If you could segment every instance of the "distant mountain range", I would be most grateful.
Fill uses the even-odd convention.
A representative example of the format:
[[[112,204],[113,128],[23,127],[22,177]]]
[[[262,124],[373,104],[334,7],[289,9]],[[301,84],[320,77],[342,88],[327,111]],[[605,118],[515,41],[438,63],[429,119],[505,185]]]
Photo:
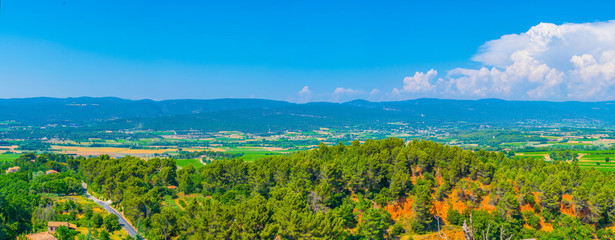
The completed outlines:
[[[323,102],[300,104],[281,101],[259,99],[167,100],[162,101],[146,100],[131,100],[109,97],[103,98],[81,97],[79,98],[44,98],[0,99],[0,121],[13,120],[25,125],[40,126],[51,124],[66,124],[99,128],[122,129],[134,128],[157,129],[188,129],[262,131],[365,125],[374,125],[393,122],[401,122],[409,124],[421,124],[436,125],[465,123],[498,125],[503,124],[547,124],[562,123],[586,126],[615,126],[615,102],[558,102],[536,101],[508,101],[496,99],[470,100],[421,99],[391,102],[371,102],[364,100],[358,100],[342,103],[333,103]]]

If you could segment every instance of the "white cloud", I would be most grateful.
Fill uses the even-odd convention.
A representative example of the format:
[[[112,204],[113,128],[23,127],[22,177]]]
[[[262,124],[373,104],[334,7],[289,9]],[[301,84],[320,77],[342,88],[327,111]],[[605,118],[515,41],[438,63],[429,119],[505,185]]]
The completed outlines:
[[[367,99],[371,101],[379,101],[383,99],[383,95],[381,91],[378,89],[372,89],[369,93],[368,97]]]
[[[311,92],[308,86],[304,86],[301,91],[300,90],[298,94],[301,95],[311,95]]]
[[[414,76],[410,77],[405,77],[404,80],[403,91],[408,92],[428,92],[433,90],[434,86],[432,82],[438,72],[432,69],[426,73],[416,72]]]
[[[372,97],[379,95],[381,92],[379,89],[374,89],[370,91],[369,96]]]
[[[352,94],[359,93],[359,91],[357,90],[352,89],[348,88],[339,87],[334,90],[334,95]]]
[[[519,34],[504,35],[499,39],[486,42],[472,59],[482,64],[482,68],[476,69],[458,68],[448,71],[446,75],[436,79],[438,73],[432,69],[425,73],[419,72],[404,79],[402,90],[393,89],[392,96],[398,98],[424,96],[451,98],[485,98],[561,100],[611,100],[615,98],[615,21],[558,25],[547,23],[538,24],[526,32]]]
[[[332,99],[335,101],[340,101],[340,100],[350,96],[355,96],[358,94],[362,93],[361,91],[349,88],[337,87],[334,91],[332,95]]]
[[[298,93],[298,102],[308,102],[310,99],[312,95],[312,93],[308,86],[304,86]]]

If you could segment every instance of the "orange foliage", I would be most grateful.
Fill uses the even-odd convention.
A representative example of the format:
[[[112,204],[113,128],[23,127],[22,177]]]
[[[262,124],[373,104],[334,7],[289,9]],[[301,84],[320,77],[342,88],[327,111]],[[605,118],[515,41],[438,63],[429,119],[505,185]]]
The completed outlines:
[[[441,201],[435,201],[434,203],[435,211],[436,215],[440,216],[442,219],[446,219],[447,218],[448,208],[447,204],[445,202]],[[448,223],[446,220],[444,221],[447,223]]]
[[[462,230],[460,229],[456,229],[458,230],[443,231],[446,235],[448,240],[464,240],[465,238],[465,236]]]
[[[448,240],[464,240],[465,238],[462,230],[460,229],[450,229],[452,230],[443,229],[441,233],[445,234]],[[423,235],[416,235],[411,239],[420,240],[418,239],[423,240],[423,239],[428,240],[439,240],[443,239],[438,235],[438,232],[433,232],[435,233],[431,233]]]
[[[439,174],[437,175],[436,175],[435,179],[437,183],[437,185],[443,185],[444,181],[443,177]]]
[[[486,210],[487,212],[491,212],[496,209],[496,208],[497,207],[490,204],[489,205],[490,197],[491,196],[488,195],[484,196],[480,204],[480,209]]]
[[[615,224],[613,223],[611,223],[607,225],[604,227],[611,230],[611,231],[615,231]]]
[[[539,204],[540,204],[540,196],[539,192],[532,192],[533,196],[534,194],[535,202]]]
[[[546,231],[549,232],[553,230],[553,228],[552,224],[544,222],[544,218],[541,217],[540,220],[539,224],[540,222],[541,229],[542,231]]]
[[[562,195],[562,199],[566,199],[567,200],[571,203],[569,207],[565,208],[563,204],[561,204],[560,209],[561,213],[566,214],[572,216],[576,216],[576,212],[574,208],[574,203],[572,203],[572,195],[567,194],[563,194],[565,195]]]
[[[457,194],[458,190],[456,189],[454,189],[451,193],[450,195],[449,202],[451,202],[453,206],[453,208],[461,212],[465,211],[468,207],[467,206],[464,202],[459,199]]]
[[[533,211],[533,207],[529,204],[524,204],[526,205],[522,205],[520,208],[521,212],[528,211]]]
[[[393,205],[389,204],[385,206],[385,210],[391,214],[391,218],[396,221],[401,217],[404,216],[411,216],[412,212],[412,207],[413,199],[411,198],[405,198],[405,197],[400,199],[394,204]]]
[[[563,194],[562,197],[562,199],[565,199],[569,201],[572,201],[573,196],[569,194]]]

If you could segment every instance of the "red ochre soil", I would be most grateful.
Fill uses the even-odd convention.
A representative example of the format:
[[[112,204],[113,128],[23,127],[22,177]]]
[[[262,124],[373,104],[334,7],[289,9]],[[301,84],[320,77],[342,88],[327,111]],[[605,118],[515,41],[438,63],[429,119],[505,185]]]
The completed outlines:
[[[464,239],[463,232],[458,228],[451,228],[447,220],[446,219],[449,208],[452,207],[462,213],[470,207],[465,203],[468,202],[458,198],[458,189],[454,188],[451,192],[448,198],[446,198],[441,201],[434,200],[434,205],[431,211],[440,217],[444,227],[443,232],[447,235],[448,239]],[[396,201],[385,206],[384,209],[391,214],[391,218],[396,221],[412,218],[413,197],[404,197]],[[571,203],[567,208],[562,204],[560,209],[562,213],[573,216],[577,215],[572,202],[572,195],[565,194],[561,197]],[[480,210],[484,210],[491,212],[495,210],[496,206],[489,204],[490,197],[487,193],[482,199],[478,207]],[[441,239],[436,232],[424,235],[418,235],[414,236],[414,239]],[[553,227],[550,223],[546,223],[541,216],[540,222],[541,230],[544,231],[552,231]],[[527,204],[520,206],[520,211],[534,211],[533,206]],[[540,194],[537,192],[533,192],[537,203],[540,204]],[[441,183],[441,179],[436,177],[437,182]],[[484,190],[488,186],[481,185]],[[417,179],[413,177],[412,179],[414,183]],[[615,225],[611,227],[615,230]],[[531,228],[527,224],[526,227]]]

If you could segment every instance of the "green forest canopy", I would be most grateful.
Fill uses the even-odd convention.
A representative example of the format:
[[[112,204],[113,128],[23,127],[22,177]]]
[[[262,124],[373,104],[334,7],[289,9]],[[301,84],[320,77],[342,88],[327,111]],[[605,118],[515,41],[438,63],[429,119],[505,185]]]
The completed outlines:
[[[531,238],[550,239],[575,238],[579,239],[596,238],[609,239],[615,236],[608,228],[615,216],[614,173],[579,168],[576,162],[572,164],[560,161],[549,162],[527,158],[508,158],[502,153],[465,150],[428,141],[415,140],[407,143],[400,139],[391,138],[383,140],[369,140],[362,144],[357,141],[348,146],[341,144],[330,146],[322,144],[315,149],[287,155],[278,155],[247,162],[237,159],[215,161],[199,169],[190,166],[177,170],[174,159],[152,159],[148,161],[132,157],[115,159],[105,156],[86,158],[69,158],[56,164],[41,165],[20,159],[14,162],[23,168],[16,174],[0,175],[2,214],[11,228],[0,228],[2,236],[14,236],[33,228],[23,219],[32,219],[27,213],[38,207],[39,189],[31,172],[53,168],[87,182],[90,190],[114,202],[147,239],[272,239],[278,237],[282,239],[390,239],[421,234],[434,234],[438,229],[438,220],[449,236],[464,236],[460,226],[472,219],[472,230],[478,239],[486,231],[489,239],[510,236],[514,239]],[[409,212],[391,214],[392,204],[409,204]],[[170,206],[176,199],[182,207]],[[178,190],[168,189],[170,185],[178,186]]]

